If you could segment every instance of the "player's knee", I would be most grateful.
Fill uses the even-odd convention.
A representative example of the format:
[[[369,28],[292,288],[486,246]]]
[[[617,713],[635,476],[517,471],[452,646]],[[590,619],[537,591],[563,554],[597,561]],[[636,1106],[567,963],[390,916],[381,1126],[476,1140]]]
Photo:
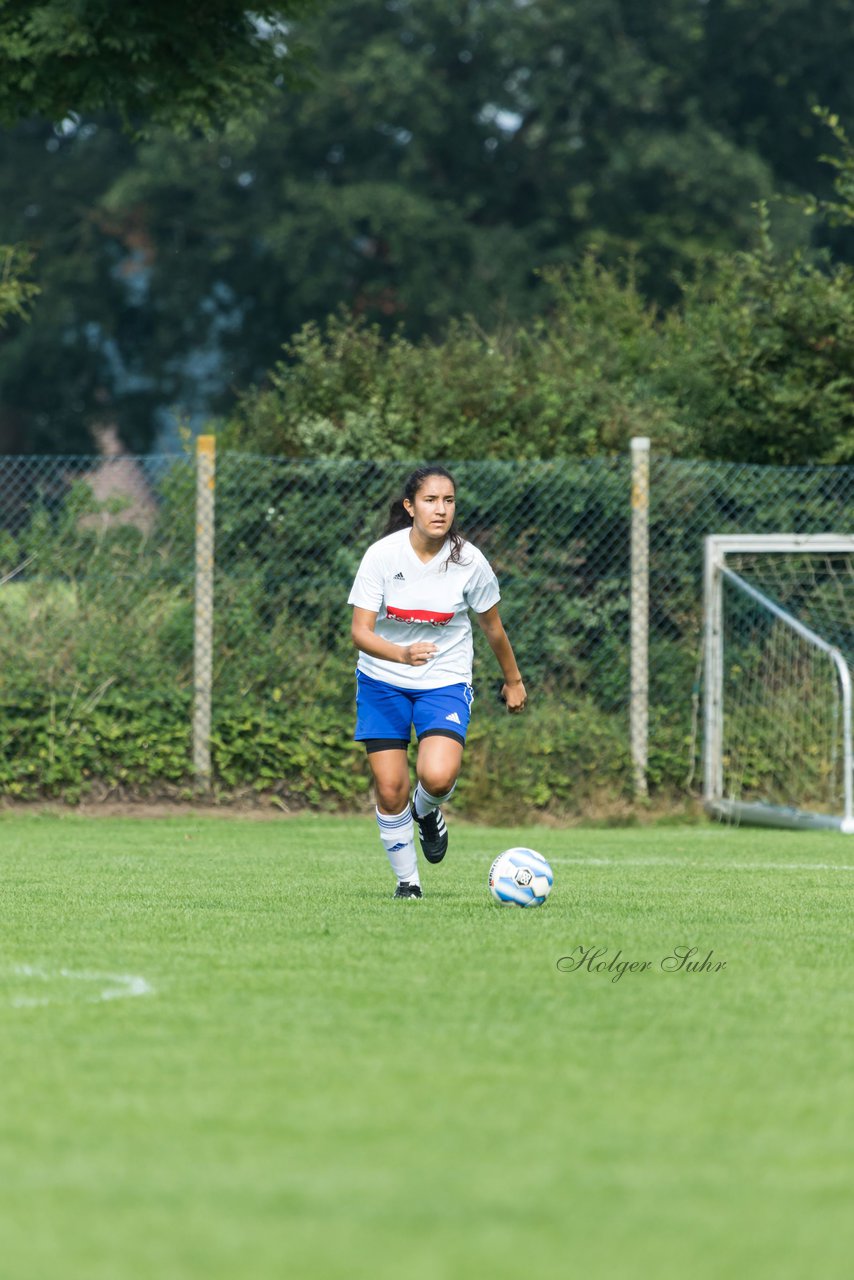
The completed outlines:
[[[447,795],[453,788],[457,779],[457,772],[451,769],[433,766],[424,770],[420,775],[420,780],[423,787],[430,795],[437,796]]]
[[[381,812],[392,814],[402,813],[409,801],[409,790],[408,782],[390,783],[376,784],[376,795],[377,805]]]

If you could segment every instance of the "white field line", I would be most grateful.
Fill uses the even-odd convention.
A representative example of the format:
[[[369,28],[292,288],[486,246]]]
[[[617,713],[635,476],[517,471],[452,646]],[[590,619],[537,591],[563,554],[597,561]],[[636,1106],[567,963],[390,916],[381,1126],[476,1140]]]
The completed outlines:
[[[751,863],[739,862],[697,862],[684,858],[596,858],[553,856],[547,860],[554,865],[601,867],[619,869],[623,868],[672,867],[687,871],[821,871],[854,872],[854,865],[818,863],[782,863],[760,862]]]
[[[70,970],[66,968],[47,970],[29,965],[16,965],[11,968],[12,976],[30,979],[46,983],[75,982],[98,984],[100,990],[85,997],[85,1003],[97,1003],[117,999],[138,997],[153,994],[153,989],[143,977],[136,975]],[[13,996],[10,1002],[13,1007],[38,1007],[57,1002],[56,994],[48,993],[40,996]]]

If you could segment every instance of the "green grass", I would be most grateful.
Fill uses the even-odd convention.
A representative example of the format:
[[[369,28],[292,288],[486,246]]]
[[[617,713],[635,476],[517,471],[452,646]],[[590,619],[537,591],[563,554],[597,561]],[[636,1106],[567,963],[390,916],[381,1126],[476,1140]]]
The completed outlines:
[[[2,924],[0,947],[0,1229],[3,1274],[15,1280],[221,1280],[226,1277],[409,1280],[581,1276],[586,1280],[846,1277],[851,1274],[854,1104],[854,1011],[851,934],[854,846],[842,837],[704,827],[615,830],[486,829],[455,823],[447,864],[426,870],[423,902],[392,902],[392,882],[371,819],[100,819],[0,817]],[[543,909],[521,912],[490,905],[484,881],[493,854],[515,843],[531,843],[552,860],[557,885]],[[556,962],[582,944],[653,964],[643,973],[560,972]],[[662,973],[658,963],[680,944],[727,963],[720,972]],[[100,1000],[113,978],[134,974],[150,984],[151,994]]]

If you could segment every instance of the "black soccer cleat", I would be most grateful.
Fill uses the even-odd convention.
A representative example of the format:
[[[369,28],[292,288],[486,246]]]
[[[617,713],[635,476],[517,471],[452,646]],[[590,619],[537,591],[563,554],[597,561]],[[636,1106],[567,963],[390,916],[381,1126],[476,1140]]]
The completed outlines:
[[[421,888],[418,884],[407,882],[400,882],[397,887],[393,896],[396,899],[412,898],[421,899],[423,895]]]
[[[417,816],[413,803],[412,808],[413,820],[418,827],[421,846],[424,856],[428,862],[435,864],[441,862],[448,850],[448,832],[441,809],[437,808],[423,817]]]

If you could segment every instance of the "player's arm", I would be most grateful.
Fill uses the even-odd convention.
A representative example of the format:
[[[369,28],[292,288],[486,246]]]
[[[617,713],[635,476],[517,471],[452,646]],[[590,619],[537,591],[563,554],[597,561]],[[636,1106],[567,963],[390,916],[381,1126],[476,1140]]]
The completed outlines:
[[[377,612],[358,606],[354,606],[351,634],[355,648],[373,657],[401,664],[417,666],[426,664],[437,652],[437,645],[428,641],[417,641],[407,646],[399,645],[375,634]]]
[[[524,710],[527,702],[527,695],[510,642],[498,612],[498,606],[494,605],[483,613],[477,613],[476,617],[499,664],[504,678],[502,693],[509,712],[518,712]]]

